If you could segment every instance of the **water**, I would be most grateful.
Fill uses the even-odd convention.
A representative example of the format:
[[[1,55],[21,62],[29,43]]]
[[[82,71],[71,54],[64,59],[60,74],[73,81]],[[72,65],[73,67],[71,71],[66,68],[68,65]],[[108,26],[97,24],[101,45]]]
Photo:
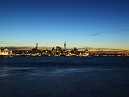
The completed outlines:
[[[129,57],[0,57],[0,97],[129,97]]]

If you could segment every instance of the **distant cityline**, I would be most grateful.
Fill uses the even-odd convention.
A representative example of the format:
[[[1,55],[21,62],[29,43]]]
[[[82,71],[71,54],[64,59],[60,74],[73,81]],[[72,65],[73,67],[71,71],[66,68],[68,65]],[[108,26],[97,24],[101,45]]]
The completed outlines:
[[[67,49],[66,41],[65,43],[64,41],[64,46],[63,48],[59,46],[53,47],[52,46],[51,50],[45,49],[47,50],[39,50],[38,48],[38,44],[37,42],[35,47],[36,48],[34,48],[30,50],[15,50],[17,49],[13,50],[8,50],[7,46],[6,48],[1,47],[0,51],[0,55],[3,56],[81,56],[79,57],[86,56],[84,57],[88,56],[86,57],[91,56],[129,56],[129,53],[125,53],[113,51],[107,51],[109,52],[103,51],[94,52],[88,51],[88,48],[86,48],[82,50],[77,50],[79,49],[75,47],[72,49]]]

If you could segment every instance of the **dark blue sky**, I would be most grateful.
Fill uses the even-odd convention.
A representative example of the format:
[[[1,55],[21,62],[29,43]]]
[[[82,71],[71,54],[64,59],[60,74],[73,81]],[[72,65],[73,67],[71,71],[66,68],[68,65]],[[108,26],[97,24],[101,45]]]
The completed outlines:
[[[67,46],[70,47],[76,46],[77,47],[87,47],[85,46],[94,47],[119,48],[122,49],[129,49],[129,43],[128,45],[129,37],[129,1],[127,0],[1,0],[0,3],[0,46],[35,46],[35,43],[39,42],[39,46],[54,46],[58,45],[63,46],[64,41],[66,40],[67,42]]]

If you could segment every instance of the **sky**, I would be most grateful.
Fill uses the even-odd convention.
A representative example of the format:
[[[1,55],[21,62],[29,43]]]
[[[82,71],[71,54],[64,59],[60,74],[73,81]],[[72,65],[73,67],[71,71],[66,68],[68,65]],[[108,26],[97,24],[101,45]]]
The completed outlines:
[[[57,45],[62,46],[66,40],[67,46],[68,47],[86,47],[105,48],[122,49],[129,50],[129,0],[0,0],[0,47],[19,46],[30,46],[35,47],[35,44],[38,43],[40,47],[52,47]]]

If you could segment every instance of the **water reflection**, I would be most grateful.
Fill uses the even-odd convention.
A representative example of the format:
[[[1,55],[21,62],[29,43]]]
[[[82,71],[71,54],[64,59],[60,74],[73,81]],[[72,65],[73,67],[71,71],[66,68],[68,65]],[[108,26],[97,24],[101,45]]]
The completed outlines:
[[[99,63],[94,63],[95,65],[89,64],[91,65],[89,66],[88,67],[86,62],[86,66],[79,65],[83,62],[87,60],[87,59],[85,60],[80,59],[80,61],[76,62],[74,62],[78,64],[68,65],[67,65],[65,61],[63,65],[64,58],[62,58],[60,63],[59,60],[50,58],[52,61],[48,60],[48,58],[44,59],[35,59],[35,63],[32,59],[34,58],[24,59],[26,60],[25,62],[21,61],[25,58],[15,58],[13,59],[6,59],[6,63],[5,61],[1,62],[0,67],[0,97],[87,97],[128,97],[129,93],[129,76],[128,78],[129,72],[129,68],[125,66],[125,65],[121,67],[121,65],[115,64],[113,62],[114,62],[118,61],[116,60],[112,62],[113,67],[112,65],[108,63],[104,63],[100,65],[96,65],[96,64],[101,63],[103,62],[95,61]],[[127,60],[124,64],[128,65]],[[88,62],[93,61],[89,59],[88,58]],[[72,59],[73,64],[74,60],[78,58]],[[44,65],[44,61],[45,63],[47,65]],[[59,64],[55,65],[57,62]],[[93,59],[93,60],[97,60],[98,59]],[[105,59],[100,59],[103,60]]]

